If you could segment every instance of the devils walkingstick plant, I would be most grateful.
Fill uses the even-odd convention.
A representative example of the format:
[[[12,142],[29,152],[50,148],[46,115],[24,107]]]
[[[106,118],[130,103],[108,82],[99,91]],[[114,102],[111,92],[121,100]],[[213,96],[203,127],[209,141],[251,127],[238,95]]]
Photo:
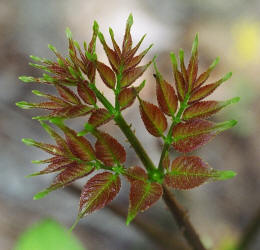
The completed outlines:
[[[129,224],[139,212],[143,212],[160,199],[167,187],[178,189],[191,189],[211,180],[225,180],[235,176],[234,171],[221,171],[213,169],[198,156],[186,155],[204,145],[221,132],[237,124],[234,120],[217,123],[207,120],[214,114],[226,106],[239,101],[238,97],[225,101],[201,101],[214,91],[220,85],[231,77],[231,73],[227,74],[219,80],[209,84],[205,83],[218,62],[218,57],[204,73],[198,75],[198,34],[192,45],[191,56],[187,67],[184,63],[184,50],[179,50],[179,67],[177,58],[174,53],[170,54],[173,71],[175,86],[167,82],[157,68],[155,59],[142,66],[138,66],[152,45],[136,56],[136,54],[145,36],[133,47],[130,30],[133,22],[131,14],[127,21],[121,49],[115,40],[113,29],[109,29],[113,47],[109,47],[96,22],[94,22],[92,40],[88,43],[84,43],[83,48],[73,39],[69,28],[66,32],[69,43],[69,56],[65,58],[50,44],[49,48],[58,57],[55,62],[42,58],[31,56],[33,60],[39,63],[30,65],[46,71],[41,78],[25,76],[19,78],[24,82],[34,82],[52,86],[58,91],[58,96],[44,93],[37,90],[32,91],[35,95],[48,99],[40,103],[17,102],[17,106],[25,109],[40,108],[52,111],[47,115],[34,117],[55,141],[56,145],[47,144],[30,139],[23,139],[24,144],[37,147],[51,154],[52,158],[32,162],[48,165],[44,169],[30,176],[36,176],[44,174],[58,172],[54,182],[46,189],[35,195],[34,199],[41,199],[50,192],[67,185],[94,172],[94,176],[89,178],[82,190],[78,217],[73,228],[80,219],[96,210],[105,206],[114,199],[120,189],[122,177],[127,179],[130,184],[129,208],[126,223]],[[146,151],[123,116],[123,111],[131,106],[137,98],[139,104],[140,114],[145,127],[150,134],[161,139],[164,143],[158,165],[153,163]],[[101,126],[113,119],[140,159],[143,165],[139,166],[125,166],[126,154],[124,147],[108,133],[102,131]],[[152,104],[140,98],[140,93],[145,85],[145,80],[139,86],[132,86],[152,63],[155,71],[154,75],[156,87],[157,105]],[[81,132],[77,132],[67,126],[65,120],[89,115],[88,121]],[[114,94],[114,103],[111,103],[96,85],[96,70],[105,84]],[[110,64],[109,66],[99,60],[95,50],[97,39],[101,42]],[[169,149],[175,150],[183,154],[174,159],[170,159]],[[47,122],[52,123],[64,133],[65,138],[56,132]],[[93,146],[85,135],[91,134],[97,139]],[[167,204],[174,201],[168,199]],[[203,249],[202,245],[196,249]]]

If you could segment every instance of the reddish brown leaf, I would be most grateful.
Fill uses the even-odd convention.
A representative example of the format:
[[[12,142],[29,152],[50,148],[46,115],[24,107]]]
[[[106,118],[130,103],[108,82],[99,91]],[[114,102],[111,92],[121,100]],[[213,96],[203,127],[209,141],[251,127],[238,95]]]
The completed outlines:
[[[103,63],[99,62],[96,63],[97,69],[103,81],[106,85],[108,87],[112,89],[114,89],[116,82],[116,78],[114,73],[108,66]]]
[[[56,85],[56,87],[61,97],[65,99],[67,101],[74,104],[81,104],[80,99],[75,95],[73,91],[72,91],[67,87],[59,85]]]
[[[94,135],[97,137],[97,141],[95,145],[96,153],[96,157],[100,160],[107,166],[112,166],[116,163],[121,163],[125,162],[126,158],[126,153],[123,146],[115,139],[111,136],[110,135],[103,132],[99,132]]]
[[[187,153],[192,151],[205,144],[215,137],[219,133],[229,128],[233,127],[236,123],[236,121],[229,121],[221,123],[214,123],[206,120],[198,119],[194,119],[185,123],[181,123],[177,125],[173,128],[173,133],[172,133],[174,141],[173,143],[173,147],[180,152]]]
[[[184,112],[182,118],[183,120],[187,120],[195,118],[203,118],[211,116],[211,115],[216,113],[223,108],[228,105],[232,103],[235,103],[239,101],[239,97],[238,99],[237,97],[227,101],[205,101],[197,102],[188,107]]]
[[[130,14],[127,21],[126,26],[124,38],[122,48],[122,53],[123,57],[127,55],[131,49],[132,47],[132,43],[131,32],[130,34],[131,27],[133,23],[133,18],[131,14]]]
[[[122,109],[124,109],[132,105],[134,102],[136,98],[137,92],[134,87],[129,87],[131,88],[124,88],[120,93],[118,96],[118,101],[120,105],[121,110]]]
[[[79,163],[75,166],[76,165],[72,165],[64,169],[61,173],[57,175],[52,185],[48,188],[36,194],[34,197],[35,200],[40,199],[47,195],[50,192],[62,187],[64,187],[70,184],[74,181],[80,178],[84,177],[88,175],[94,170],[93,166],[86,165],[85,163]]]
[[[82,105],[75,105],[64,108],[57,110],[56,110],[49,115],[50,119],[52,117],[69,118],[75,118],[80,116],[84,116],[94,110],[92,109],[94,108],[84,105],[80,104]]]
[[[77,87],[77,91],[79,95],[84,102],[88,104],[93,105],[95,104],[97,100],[96,99],[95,93],[88,87],[88,82],[86,81],[82,81],[81,83],[80,81]]]
[[[210,75],[210,74],[215,67],[218,63],[219,62],[219,58],[216,58],[214,61],[206,71],[201,74],[195,82],[193,88],[194,89],[199,87],[207,80]]]
[[[85,137],[81,136],[79,137],[75,131],[69,128],[64,125],[57,124],[63,131],[65,135],[68,145],[71,151],[75,156],[84,161],[90,161],[94,159],[95,159],[95,153],[90,143]]]
[[[158,137],[162,136],[167,127],[167,121],[164,115],[160,109],[156,106],[150,103],[140,100],[140,113],[145,126],[148,131],[148,132],[157,137]]]
[[[138,180],[142,180],[143,181],[147,180],[148,177],[147,174],[144,169],[138,166],[133,166],[127,169],[127,173],[125,174],[128,180],[131,182]]]
[[[37,142],[33,140],[28,138],[25,138],[21,140],[27,145],[30,146],[34,146],[39,148],[48,153],[53,155],[62,156],[64,155],[64,151],[63,151],[58,147],[54,145],[38,142]]]
[[[128,56],[128,58],[125,63],[124,71],[127,71],[137,66],[142,60],[144,56],[145,56],[152,46],[151,44],[149,47],[138,55],[134,57],[131,57],[134,55],[132,54],[136,52],[133,48],[131,51]]]
[[[188,84],[188,74],[185,66],[184,59],[184,52],[181,48],[179,52],[180,66],[183,78],[186,84],[187,87]]]
[[[139,48],[143,41],[146,35],[144,35],[140,40],[135,47],[131,49],[131,52],[130,50],[127,56],[127,60],[126,61],[130,62],[133,58]]]
[[[121,182],[119,176],[113,174],[108,172],[104,172],[94,176],[90,179],[88,181],[84,187],[81,194],[80,201],[80,206],[79,211],[80,209],[79,217],[81,218],[84,216],[89,214],[98,209],[102,208],[112,201],[118,193],[121,187]]]
[[[95,82],[96,66],[94,63],[95,62],[88,62],[86,66],[86,70],[88,78],[91,83],[94,83]]]
[[[178,104],[178,100],[173,87],[167,82],[163,79],[161,75],[156,74],[156,89],[157,99],[160,109],[166,114],[173,117],[177,109]]]
[[[114,38],[114,34],[112,29],[110,27],[109,31],[112,42],[114,49],[114,50],[116,53],[119,59],[120,57],[121,59],[121,51],[119,47]]]
[[[217,176],[217,171],[213,170],[214,169],[209,168],[208,164],[202,161],[202,159],[196,156],[180,156],[182,157],[177,157],[172,163],[171,167],[169,171],[170,171],[165,177],[165,184],[171,187],[178,189],[189,189],[193,188],[202,184],[209,179]]]
[[[60,149],[68,156],[72,156],[72,154],[68,146],[66,141],[57,133],[49,126],[45,123],[41,121],[40,122],[42,126],[49,135],[53,138]]]
[[[98,109],[93,112],[92,113],[88,121],[88,123],[95,127],[95,128],[100,126],[110,121],[114,117],[105,109],[102,108]]]
[[[116,52],[111,49],[107,44],[104,38],[102,33],[98,33],[100,34],[98,35],[100,40],[102,44],[108,59],[111,66],[115,72],[118,72],[119,64],[120,64],[120,60]]]
[[[137,180],[132,182],[131,181],[130,196],[130,201],[128,213],[127,220],[126,224],[128,225],[136,216],[139,212],[143,212],[146,210],[156,202],[159,200],[162,195],[163,191],[162,186],[158,183],[152,182],[154,183]]]
[[[34,176],[46,174],[55,172],[60,171],[68,167],[73,167],[77,166],[78,163],[77,162],[72,160],[73,159],[65,158],[63,157],[50,164],[44,169],[41,171],[30,175],[30,176]]]
[[[203,99],[208,96],[220,85],[224,82],[228,80],[232,75],[232,73],[230,72],[221,79],[218,81],[214,83],[206,85],[196,90],[193,91],[189,100],[189,103],[197,102],[198,101],[202,99]]]
[[[172,53],[170,54],[173,67],[173,72],[175,80],[175,84],[179,100],[182,101],[184,100],[187,90],[188,86],[186,85],[185,80],[182,73],[178,70],[177,61],[176,57],[174,53]]]
[[[143,66],[138,67],[125,71],[123,74],[121,82],[121,86],[122,88],[126,87],[130,85],[134,82],[140,77],[142,76],[142,75],[150,65],[152,62],[151,60],[149,63]]]
[[[190,93],[194,85],[195,80],[196,80],[198,69],[198,34],[196,34],[192,47],[192,53],[188,67],[187,71],[188,75],[188,92]]]
[[[51,187],[55,187],[56,188],[67,185],[76,180],[90,174],[94,169],[93,166],[88,165],[85,163],[77,163],[73,164],[72,164],[60,173],[55,179]]]
[[[54,110],[63,108],[60,103],[52,102],[45,102],[41,103],[34,103],[32,104],[32,108],[40,108],[50,110]]]

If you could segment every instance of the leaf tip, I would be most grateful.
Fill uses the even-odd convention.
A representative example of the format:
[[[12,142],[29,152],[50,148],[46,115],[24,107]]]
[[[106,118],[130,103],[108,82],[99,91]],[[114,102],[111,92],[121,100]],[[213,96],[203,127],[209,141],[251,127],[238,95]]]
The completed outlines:
[[[34,82],[34,77],[28,76],[21,76],[17,78],[23,82],[27,83],[30,82]]]
[[[218,180],[225,180],[233,178],[237,175],[237,173],[233,171],[229,170],[227,171],[221,171],[219,175]]]
[[[66,35],[66,36],[68,39],[72,39],[72,33],[70,29],[69,28],[68,26],[65,31]]]
[[[43,198],[51,191],[48,189],[46,189],[40,192],[35,195],[34,194],[33,200],[38,200]]]
[[[127,24],[130,28],[133,24],[133,16],[131,12],[130,15],[129,15],[127,20]]]
[[[198,49],[198,33],[196,33],[194,41],[192,47],[192,53],[191,51],[192,55],[195,55]]]
[[[231,78],[232,74],[232,72],[230,72],[226,74],[222,79],[223,82],[226,81]]]
[[[93,27],[93,29],[94,33],[98,33],[99,31],[99,26],[96,20],[94,20]]]
[[[22,140],[21,140],[25,145],[29,146],[33,146],[35,143],[35,141],[29,138],[22,138]]]

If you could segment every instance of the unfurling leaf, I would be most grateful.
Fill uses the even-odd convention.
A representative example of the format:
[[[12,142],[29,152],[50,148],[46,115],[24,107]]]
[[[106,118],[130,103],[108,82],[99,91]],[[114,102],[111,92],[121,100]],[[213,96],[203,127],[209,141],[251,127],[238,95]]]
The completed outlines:
[[[106,86],[112,89],[114,89],[116,82],[116,78],[114,72],[108,66],[103,63],[99,62],[96,63],[96,64],[98,72],[99,72],[100,76],[105,84],[106,84]]]
[[[175,84],[179,100],[182,101],[184,100],[187,90],[187,86],[184,78],[182,73],[178,70],[177,61],[176,57],[174,53],[172,53],[170,54],[173,68],[173,72],[175,80]]]
[[[80,199],[79,218],[89,214],[98,209],[102,208],[112,201],[118,193],[120,191],[121,183],[119,176],[113,174],[109,172],[104,172],[94,176],[90,179],[88,181],[84,187],[82,191]]]
[[[205,120],[199,119],[195,119],[189,121],[185,123],[181,123],[175,126],[172,133],[173,137],[173,147],[180,152],[187,153],[192,151],[205,144],[215,137],[219,133],[236,125],[237,122],[233,120],[225,122],[219,123],[215,123]]]
[[[165,179],[165,184],[171,187],[178,189],[190,189],[198,186],[209,180],[221,180],[231,178],[235,176],[235,173],[232,171],[218,171],[213,169],[209,167],[207,163],[203,162],[202,159],[196,156],[180,156],[173,161],[168,173],[166,174]]]
[[[53,157],[52,162],[47,167],[40,171],[29,175],[29,177],[34,176],[36,176],[51,173],[63,170],[64,169],[71,166],[76,166],[78,163],[72,159],[71,158],[61,157]]]
[[[216,58],[206,71],[204,72],[198,77],[193,86],[193,89],[200,87],[208,78],[210,75],[210,74],[214,68],[215,68],[219,61],[219,58]]]
[[[163,191],[162,186],[158,183],[139,180],[137,180],[131,182],[130,193],[130,201],[127,219],[126,224],[128,225],[136,216],[139,212],[143,212],[159,200],[162,195]]]
[[[162,136],[167,127],[167,121],[162,111],[156,106],[152,104],[142,100],[140,100],[140,112],[141,116],[146,128],[148,131],[150,133],[156,137],[158,137]]]
[[[77,133],[73,130],[69,128],[62,124],[52,121],[53,122],[63,131],[66,138],[67,143],[71,151],[75,156],[84,161],[90,161],[94,159],[95,159],[95,153],[90,143],[86,138],[81,136],[82,137],[77,136]]]
[[[79,99],[74,93],[75,92],[71,91],[68,87],[63,86],[59,86],[57,85],[56,87],[61,97],[67,101],[74,104],[81,104],[80,100]]]
[[[138,180],[146,181],[148,178],[148,176],[144,169],[138,166],[133,166],[129,168],[128,167],[126,174],[125,174],[128,180],[128,181],[132,182]]]
[[[118,72],[119,65],[120,63],[120,59],[115,51],[110,48],[107,44],[102,33],[100,31],[98,35],[100,41],[102,44],[108,59],[111,66],[116,73]]]
[[[61,150],[65,152],[64,153],[68,156],[72,156],[72,154],[68,145],[67,146],[67,142],[57,133],[49,126],[45,123],[41,121],[40,122],[42,126],[45,130],[56,142],[56,143]]]
[[[93,108],[82,104],[78,105],[75,105],[63,108],[56,110],[53,111],[50,115],[46,117],[46,119],[50,119],[54,117],[64,118],[68,119],[71,118],[75,118],[81,116],[83,116],[93,111]]]
[[[184,112],[182,118],[183,120],[187,120],[195,118],[205,118],[210,116],[216,113],[223,108],[228,105],[233,103],[237,103],[240,99],[238,96],[227,101],[205,101],[197,102],[188,107]]]
[[[228,80],[232,75],[231,71],[230,73],[226,74],[223,78],[214,83],[206,85],[198,89],[194,90],[194,93],[193,91],[189,100],[189,103],[197,102],[198,101],[202,99],[203,99],[208,96],[220,85],[224,82]]]
[[[22,141],[24,143],[28,146],[34,146],[39,148],[50,154],[60,156],[64,155],[64,152],[59,147],[49,144],[38,142],[35,141],[31,139],[27,138],[23,138]]]
[[[24,109],[40,108],[50,110],[54,110],[63,108],[60,103],[52,102],[35,103],[29,103],[25,101],[20,101],[22,102],[17,102],[16,105],[21,108]]]
[[[134,68],[135,67],[141,62],[143,58],[147,53],[153,45],[151,45],[145,50],[138,55],[134,57],[131,56],[136,52],[135,48],[137,48],[138,44],[134,49],[131,50],[128,56],[128,60],[126,62],[126,67],[125,65],[124,71],[127,71]]]
[[[88,86],[88,82],[86,81],[83,81],[79,82],[79,83],[77,87],[77,91],[79,95],[84,102],[88,104],[93,105],[95,104],[97,100],[96,101],[96,97],[94,93]]]
[[[132,43],[131,32],[130,34],[131,27],[133,24],[133,18],[132,14],[130,14],[127,20],[125,32],[122,48],[122,56],[124,56],[124,57],[128,54],[132,47]]]
[[[119,58],[121,58],[121,51],[119,47],[114,38],[114,33],[112,29],[110,28],[109,27],[109,31],[112,42],[114,49],[114,50]]]
[[[94,167],[86,164],[87,163],[79,163],[75,165],[73,164],[70,166],[64,169],[61,173],[57,175],[52,185],[48,188],[38,193],[34,196],[34,200],[40,199],[47,195],[48,193],[57,189],[65,186],[70,184],[74,181],[80,178],[84,177],[88,175],[93,171]]]
[[[101,108],[92,112],[92,113],[88,121],[88,124],[90,124],[95,128],[96,128],[108,122],[113,119],[113,116],[105,109]]]
[[[189,94],[192,89],[197,76],[198,68],[198,34],[196,34],[192,47],[191,56],[187,71],[188,77],[188,93],[189,91]]]
[[[134,87],[129,87],[131,88],[125,88],[119,93],[118,97],[118,101],[121,109],[124,109],[130,106],[134,103],[135,99],[136,99],[137,91]]]
[[[97,138],[97,141],[95,145],[96,153],[96,157],[100,160],[107,166],[112,166],[116,163],[121,163],[125,162],[126,158],[126,153],[123,146],[114,138],[108,134],[103,132],[98,132],[94,134]]]
[[[156,77],[156,89],[157,99],[160,109],[166,114],[173,117],[177,109],[178,104],[178,100],[174,89],[169,83],[164,80],[162,76],[157,69],[156,64],[154,64],[156,72],[155,79]]]
[[[150,65],[152,62],[151,60],[149,63],[143,66],[141,66],[128,70],[123,73],[121,83],[121,87],[124,88],[130,85],[134,82],[140,77],[142,76],[142,75]]]

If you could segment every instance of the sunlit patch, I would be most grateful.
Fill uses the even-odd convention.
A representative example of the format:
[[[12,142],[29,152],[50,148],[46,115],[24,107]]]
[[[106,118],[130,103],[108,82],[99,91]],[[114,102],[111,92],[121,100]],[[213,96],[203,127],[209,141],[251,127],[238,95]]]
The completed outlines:
[[[259,59],[260,53],[260,22],[256,21],[248,20],[244,19],[246,20],[240,20],[233,25],[232,30],[232,36],[234,40],[234,56],[237,57],[237,62],[240,64],[245,64],[249,63],[254,62]]]

